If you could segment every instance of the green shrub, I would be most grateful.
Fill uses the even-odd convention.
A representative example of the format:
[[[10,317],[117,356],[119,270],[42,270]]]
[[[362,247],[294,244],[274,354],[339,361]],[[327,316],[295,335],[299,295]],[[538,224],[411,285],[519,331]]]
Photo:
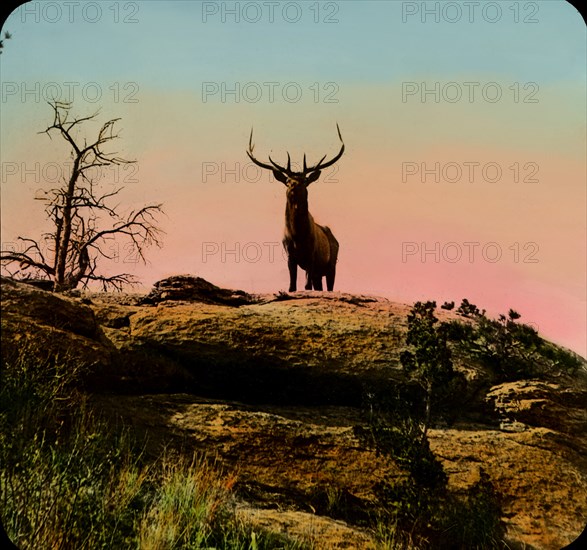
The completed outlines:
[[[456,313],[463,316],[468,317],[474,317],[485,314],[485,309],[481,312],[476,305],[472,304],[465,297],[462,301],[459,307],[457,308]]]
[[[386,418],[376,414],[372,419],[368,432],[372,443],[379,454],[389,457],[410,475],[411,479],[419,486],[429,488],[445,487],[447,479],[440,463],[431,451],[428,440],[424,433],[420,423],[408,417],[391,422]]]
[[[406,340],[406,348],[400,355],[400,361],[406,373],[410,376],[412,381],[419,385],[423,392],[424,411],[422,419],[424,435],[433,420],[452,407],[464,388],[465,381],[462,375],[454,370],[446,327],[444,323],[439,323],[435,313],[436,303],[432,301],[424,302],[418,302],[414,305],[408,316],[408,328]],[[415,418],[416,410],[412,409],[412,417]]]
[[[372,393],[368,403],[369,415],[367,427],[356,427],[355,432],[358,437],[375,448],[379,454],[389,457],[404,474],[390,473],[375,487],[380,513],[376,521],[382,548],[412,548],[457,549],[502,548],[503,529],[499,499],[487,475],[482,471],[480,481],[461,496],[448,489],[448,478],[440,462],[431,450],[427,435],[428,428],[432,421],[442,410],[442,404],[457,400],[462,393],[463,378],[453,369],[449,342],[457,337],[468,338],[473,329],[462,323],[439,323],[435,315],[436,303],[430,302],[416,302],[408,317],[407,345],[400,358],[403,367],[420,390],[420,395],[425,404],[424,410],[416,405],[417,399],[408,398],[410,385],[396,388],[392,394]],[[460,309],[470,315],[483,316],[475,306],[467,302]]]
[[[379,512],[377,526],[384,548],[406,548],[412,546],[423,549],[487,549],[503,547],[504,528],[501,520],[502,512],[498,495],[486,474],[482,471],[481,480],[463,495],[455,494],[448,489],[447,477],[440,463],[430,449],[427,439],[422,445],[422,433],[417,424],[406,422],[401,426],[381,428],[373,433],[379,449],[384,450],[407,474],[403,476],[389,475],[375,487]]]
[[[489,318],[475,306],[464,299],[460,309],[474,320],[470,323],[465,323],[455,320],[443,323],[448,339],[457,345],[459,351],[480,362],[494,374],[498,382],[519,380],[526,378],[567,375],[574,375],[584,362],[579,356],[544,340],[532,326],[517,322],[522,315],[510,308],[507,316],[502,314],[496,319]]]

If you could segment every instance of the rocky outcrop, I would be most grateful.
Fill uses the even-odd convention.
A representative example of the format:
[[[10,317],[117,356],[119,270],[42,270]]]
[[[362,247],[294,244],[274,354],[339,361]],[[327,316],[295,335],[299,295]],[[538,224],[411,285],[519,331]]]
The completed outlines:
[[[587,446],[587,388],[580,383],[569,388],[569,381],[559,383],[541,380],[523,380],[505,383],[494,387],[488,393],[486,398],[500,418],[502,429],[512,428],[512,430],[523,431],[531,427],[543,427],[559,433],[571,436],[576,440]]]
[[[307,292],[254,296],[222,289],[194,277],[175,277],[160,283],[150,297],[99,293],[65,296],[2,279],[2,355],[5,365],[22,346],[41,355],[57,355],[84,365],[86,388],[93,391],[92,403],[101,413],[123,418],[140,434],[148,434],[148,451],[155,453],[165,446],[211,454],[237,476],[239,511],[262,527],[268,525],[301,538],[314,532],[316,548],[373,548],[373,534],[358,527],[375,504],[374,487],[394,466],[357,441],[352,427],[365,421],[360,406],[365,391],[406,382],[399,361],[410,306],[368,296]],[[476,390],[462,396],[463,410],[453,425],[430,430],[430,447],[441,460],[453,488],[460,490],[474,484],[483,468],[502,495],[510,547],[559,548],[576,538],[587,519],[584,507],[587,496],[587,386],[584,369],[574,378],[524,380],[491,386],[491,378],[478,366],[459,359],[458,366]],[[442,310],[438,315],[449,319],[457,314]]]
[[[155,304],[166,301],[195,301],[203,303],[220,304],[225,305],[238,306],[255,302],[254,297],[240,290],[229,290],[218,287],[199,277],[195,277],[188,275],[179,275],[164,279],[155,283],[153,290],[141,300],[141,304]]]
[[[93,311],[87,305],[51,292],[44,291],[28,284],[19,283],[3,277],[1,283],[2,315],[8,314],[20,317],[26,317],[42,325],[88,338],[96,338],[98,328]]]
[[[90,378],[96,389],[124,392],[187,391],[236,399],[270,402],[360,404],[367,387],[393,383],[404,378],[398,359],[409,306],[390,302],[385,299],[336,293],[318,295],[312,292],[256,296],[220,289],[200,279],[182,276],[163,280],[149,298],[99,293],[68,297],[47,292],[11,281],[4,283],[3,312],[19,317],[7,323],[5,341],[9,346],[24,333],[36,332],[36,337],[64,347],[91,349],[91,357],[100,359]],[[28,331],[18,324],[32,327]]]
[[[53,358],[74,362],[79,370],[87,374],[100,371],[112,364],[112,356],[109,347],[100,342],[101,329],[95,318],[93,310],[79,301],[41,290],[31,285],[16,282],[2,277],[1,284],[1,325],[2,359],[10,363],[20,352],[35,357],[42,363]]]
[[[130,333],[135,341],[155,349],[188,367],[200,389],[214,394],[220,391],[223,397],[266,401],[357,403],[361,398],[361,385],[374,378],[389,380],[397,369],[397,341],[404,318],[399,309],[384,300],[358,307],[342,300],[318,298],[314,295],[299,295],[294,299],[262,302],[238,308],[210,304],[166,303],[153,308],[144,308],[130,318]]]
[[[208,452],[228,471],[235,473],[237,490],[247,514],[259,522],[304,540],[315,529],[320,535],[313,541],[317,549],[354,548],[375,548],[373,534],[353,526],[375,511],[375,486],[395,467],[355,438],[353,427],[366,421],[360,409],[352,407],[256,405],[208,399],[186,394],[123,397],[95,396],[95,405],[99,410],[124,419],[140,434],[147,436],[148,451],[155,453],[163,446],[176,446],[184,451]],[[460,423],[450,428],[430,430],[430,447],[440,459],[449,477],[449,484],[455,491],[464,491],[478,481],[482,470],[487,473],[501,496],[510,548],[542,549],[561,548],[575,539],[583,528],[587,517],[584,506],[587,496],[587,466],[585,462],[585,447],[548,428],[527,426],[522,432],[501,429],[481,424]],[[584,422],[578,429],[584,434],[587,426]],[[578,407],[570,413],[579,414]]]

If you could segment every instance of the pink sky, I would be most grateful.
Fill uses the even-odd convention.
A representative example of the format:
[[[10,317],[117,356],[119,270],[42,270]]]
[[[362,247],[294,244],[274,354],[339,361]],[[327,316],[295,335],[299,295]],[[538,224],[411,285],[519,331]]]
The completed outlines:
[[[296,162],[307,151],[310,163],[339,150],[335,124],[338,120],[347,148],[334,173],[329,171],[310,187],[310,209],[317,221],[330,226],[341,245],[335,290],[382,295],[399,302],[434,299],[438,302],[467,298],[494,315],[514,308],[522,314],[522,321],[535,324],[543,335],[586,356],[586,323],[585,162],[579,134],[581,126],[565,98],[581,96],[573,89],[561,85],[548,91],[539,105],[476,105],[474,121],[470,105],[403,104],[393,93],[397,86],[348,86],[338,105],[294,105],[202,104],[196,93],[142,93],[140,105],[104,105],[104,117],[122,116],[120,153],[139,162],[137,174],[119,172],[119,181],[126,179],[125,206],[163,201],[167,215],[161,222],[166,232],[164,249],[149,251],[150,265],[133,264],[132,250],[121,248],[119,262],[107,269],[130,271],[141,277],[147,290],[155,280],[177,273],[197,274],[216,284],[252,292],[276,292],[287,288],[287,266],[280,249],[285,203],[285,188],[264,172],[256,182],[245,153],[251,124],[255,127],[256,154],[283,160],[288,149]],[[3,131],[18,128],[4,148],[16,173],[2,178],[2,242],[14,242],[15,237],[39,234],[44,228],[41,203],[31,199],[42,184],[31,167],[69,158],[60,141],[36,134],[51,116],[47,105],[16,106]],[[441,168],[439,183],[429,174],[423,183],[420,174],[406,175],[406,169],[434,168],[437,162]],[[476,166],[474,182],[467,181],[471,162]],[[495,165],[503,172],[499,181],[493,181]],[[80,104],[80,116],[95,108]],[[453,181],[459,169],[463,171],[460,181]],[[432,252],[422,257],[423,246]],[[497,249],[502,256],[493,262]]]

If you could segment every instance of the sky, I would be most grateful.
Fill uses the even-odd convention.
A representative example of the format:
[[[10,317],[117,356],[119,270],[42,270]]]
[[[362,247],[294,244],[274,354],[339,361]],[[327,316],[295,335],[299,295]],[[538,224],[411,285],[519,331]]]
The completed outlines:
[[[285,205],[285,187],[251,163],[245,153],[252,127],[257,158],[300,161],[306,152],[310,163],[339,151],[338,122],[346,148],[343,158],[309,187],[309,208],[316,221],[330,227],[341,245],[335,290],[383,296],[402,303],[468,299],[493,316],[514,308],[546,337],[587,356],[586,48],[585,23],[574,8],[565,1],[438,2],[364,1],[227,2],[138,0],[118,2],[28,2],[12,13],[1,28],[11,33],[0,58],[1,247],[21,248],[17,236],[36,237],[48,230],[38,190],[54,187],[67,172],[70,152],[61,139],[41,133],[52,121],[48,99],[72,101],[72,114],[83,117],[100,111],[95,121],[80,127],[79,139],[92,139],[105,121],[120,117],[117,153],[137,163],[95,175],[102,186],[124,185],[119,208],[123,211],[153,203],[164,203],[164,247],[149,249],[147,266],[137,261],[136,252],[123,241],[108,244],[118,253],[113,263],[103,265],[104,273],[130,272],[140,277],[145,291],[157,280],[175,274],[194,274],[222,286],[253,292],[277,292],[288,287],[287,265],[281,246]]]

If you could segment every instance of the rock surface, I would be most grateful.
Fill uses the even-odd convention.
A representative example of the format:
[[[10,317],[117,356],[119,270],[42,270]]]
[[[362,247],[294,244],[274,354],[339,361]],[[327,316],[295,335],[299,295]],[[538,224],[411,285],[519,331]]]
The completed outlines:
[[[372,297],[308,292],[261,296],[243,295],[198,282],[190,288],[207,288],[207,296],[180,290],[171,299],[125,295],[91,294],[67,297],[2,279],[2,358],[24,345],[44,353],[64,353],[87,367],[87,387],[93,391],[92,405],[104,414],[125,419],[138,433],[148,435],[148,450],[154,453],[168,445],[216,456],[223,466],[237,474],[238,511],[257,524],[315,542],[317,548],[375,548],[373,534],[357,527],[374,501],[374,485],[394,467],[354,438],[353,426],[365,422],[360,407],[364,390],[372,385],[395,384],[405,380],[399,361],[410,306]],[[476,481],[482,467],[503,497],[510,546],[542,549],[561,548],[579,535],[587,519],[587,385],[584,368],[574,379],[526,380],[487,387],[476,416],[464,415],[448,428],[430,430],[430,447],[441,460],[454,489],[466,489]],[[464,363],[457,366],[470,378],[491,384],[477,366]],[[247,303],[219,302],[234,296]],[[454,313],[441,311],[438,316],[455,317]]]
[[[199,277],[195,277],[187,275],[179,275],[164,279],[155,283],[154,288],[150,293],[141,300],[141,304],[156,304],[165,301],[195,301],[207,303],[238,306],[255,302],[254,297],[240,290],[234,291],[218,287]]]

